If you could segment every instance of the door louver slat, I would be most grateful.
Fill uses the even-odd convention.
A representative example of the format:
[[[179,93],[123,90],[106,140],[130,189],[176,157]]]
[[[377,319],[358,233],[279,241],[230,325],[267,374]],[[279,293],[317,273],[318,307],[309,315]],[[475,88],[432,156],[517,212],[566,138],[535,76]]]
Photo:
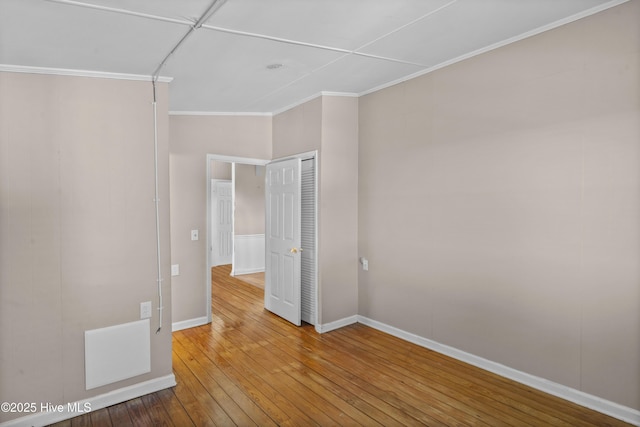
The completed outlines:
[[[303,321],[315,325],[316,321],[316,271],[315,259],[316,235],[315,231],[316,227],[315,180],[314,159],[310,159],[302,161],[301,182],[301,245],[304,250],[302,253],[301,268],[301,317]]]

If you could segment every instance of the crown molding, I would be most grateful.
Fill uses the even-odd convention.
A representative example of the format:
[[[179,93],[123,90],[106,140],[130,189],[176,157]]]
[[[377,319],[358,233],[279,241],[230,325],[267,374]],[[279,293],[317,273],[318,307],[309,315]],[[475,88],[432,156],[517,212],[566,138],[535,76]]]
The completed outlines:
[[[0,72],[24,73],[35,74],[54,75],[97,78],[140,81],[152,81],[152,76],[148,75],[129,74],[84,70],[28,66],[4,64],[0,64]],[[168,83],[172,81],[173,77],[160,77],[155,81],[162,83]]]
[[[358,98],[360,95],[356,93],[342,92],[323,91],[319,93],[322,96],[344,97],[353,97]]]
[[[270,117],[274,114],[267,112],[220,112],[198,111],[169,111],[169,116],[245,116]]]

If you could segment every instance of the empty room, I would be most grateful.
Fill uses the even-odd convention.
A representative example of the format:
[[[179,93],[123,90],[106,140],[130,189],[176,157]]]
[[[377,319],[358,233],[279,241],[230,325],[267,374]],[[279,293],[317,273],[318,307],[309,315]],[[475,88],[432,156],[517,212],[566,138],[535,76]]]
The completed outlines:
[[[0,426],[248,425],[475,425],[640,426],[640,0],[0,0]]]

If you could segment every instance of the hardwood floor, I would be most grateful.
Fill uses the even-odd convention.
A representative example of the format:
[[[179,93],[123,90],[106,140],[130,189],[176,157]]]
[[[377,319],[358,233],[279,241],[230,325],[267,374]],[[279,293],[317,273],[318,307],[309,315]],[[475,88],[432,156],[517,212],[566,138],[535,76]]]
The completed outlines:
[[[309,325],[295,327],[263,309],[263,291],[229,276],[227,267],[215,267],[213,273],[212,324],[173,333],[173,362],[178,386],[56,424],[60,426],[117,426],[146,425],[205,426],[219,425],[258,426],[356,425],[375,426],[427,425],[432,426],[624,426],[623,422],[551,396],[361,325],[354,325],[320,335]]]
[[[239,275],[235,276],[235,278],[251,285],[256,286],[264,290],[265,274],[264,272],[259,272],[259,273],[255,273]]]

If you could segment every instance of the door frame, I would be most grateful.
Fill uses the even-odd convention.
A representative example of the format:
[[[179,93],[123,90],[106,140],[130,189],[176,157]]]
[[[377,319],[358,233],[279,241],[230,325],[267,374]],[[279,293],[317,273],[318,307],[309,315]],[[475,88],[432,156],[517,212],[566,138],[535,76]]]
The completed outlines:
[[[207,323],[212,323],[211,300],[211,282],[212,278],[211,271],[211,259],[210,248],[212,244],[211,235],[211,174],[212,176],[210,164],[212,160],[223,162],[232,163],[232,195],[235,191],[233,181],[233,171],[236,163],[265,166],[270,160],[213,154],[206,154],[206,228],[207,243],[205,254],[206,258],[205,289],[205,304]],[[231,212],[235,211],[234,207]],[[232,257],[234,256],[232,250]]]
[[[263,159],[214,154],[206,154],[206,225],[207,247],[205,253],[206,260],[205,285],[205,308],[207,315],[207,323],[212,323],[211,300],[212,296],[211,291],[211,283],[212,277],[211,272],[210,261],[211,229],[211,170],[210,166],[212,160],[235,164],[231,167],[234,169],[236,163],[264,166],[268,163],[289,158],[299,158],[303,161],[313,159],[314,163],[315,186],[314,189],[315,204],[316,208],[315,215],[315,261],[316,307],[315,329],[318,333],[322,333],[321,322],[321,306],[319,272],[319,247],[318,234],[319,224],[318,220],[319,212],[319,167],[319,154],[317,150],[313,150],[276,159],[267,160]],[[235,192],[234,185],[232,185],[232,192]]]

